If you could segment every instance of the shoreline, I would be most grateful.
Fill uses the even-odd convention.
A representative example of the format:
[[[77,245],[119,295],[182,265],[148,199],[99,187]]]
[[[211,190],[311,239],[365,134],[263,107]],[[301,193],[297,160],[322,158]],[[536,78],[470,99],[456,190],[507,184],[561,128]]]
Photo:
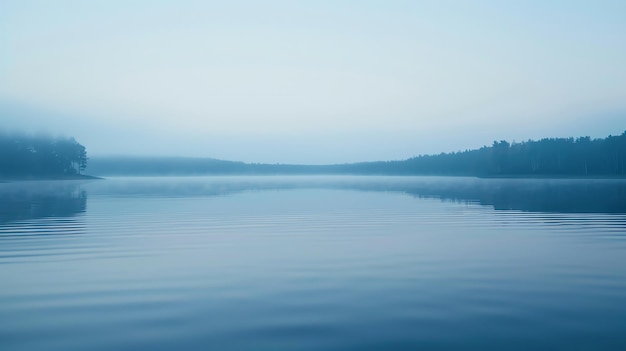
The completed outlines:
[[[221,173],[191,174],[110,174],[109,177],[190,177],[233,176],[233,177],[242,176],[344,176],[373,177],[379,176],[399,177],[467,177],[481,179],[537,179],[556,180],[560,179],[565,180],[625,180],[626,176],[594,175],[530,175],[526,174],[514,175],[483,175],[469,174],[465,175],[459,174],[395,174],[391,173],[387,174],[382,173],[378,174],[356,173],[247,173]],[[77,180],[102,180],[106,179],[105,177],[86,175],[72,175],[70,176],[33,176],[8,178],[0,177],[0,184],[5,183],[28,181],[54,181]]]
[[[621,180],[626,179],[626,176],[598,175],[551,175],[547,174],[543,175],[538,174],[534,175],[526,174],[514,175],[488,175],[466,174],[432,174],[376,173],[314,173],[249,173],[244,172],[240,173],[218,173],[162,174],[155,173],[153,174],[108,174],[107,177],[207,177],[216,176],[220,177],[229,176],[237,177],[242,176],[259,176],[263,177],[270,176],[344,176],[371,177],[381,177],[379,176],[391,177],[465,177],[481,179],[583,179],[592,180],[596,179],[600,180],[604,179],[609,180]],[[91,176],[84,176],[88,178],[64,178],[59,180],[74,179],[107,179],[103,177]],[[53,180],[51,179],[40,179],[43,180]]]
[[[38,176],[16,177],[11,177],[7,178],[3,177],[0,177],[0,183],[5,183],[27,181],[53,181],[57,180],[61,181],[66,180],[101,180],[105,178],[95,176],[87,175],[72,175],[70,176]]]

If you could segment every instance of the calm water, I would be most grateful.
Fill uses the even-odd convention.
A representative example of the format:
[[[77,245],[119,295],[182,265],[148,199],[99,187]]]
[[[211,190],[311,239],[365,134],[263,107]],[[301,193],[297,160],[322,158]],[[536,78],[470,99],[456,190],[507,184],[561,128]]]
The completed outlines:
[[[196,178],[119,178],[87,182],[32,182],[0,184],[0,350],[404,350],[626,350],[626,180],[485,180],[466,178],[380,177],[200,177]]]

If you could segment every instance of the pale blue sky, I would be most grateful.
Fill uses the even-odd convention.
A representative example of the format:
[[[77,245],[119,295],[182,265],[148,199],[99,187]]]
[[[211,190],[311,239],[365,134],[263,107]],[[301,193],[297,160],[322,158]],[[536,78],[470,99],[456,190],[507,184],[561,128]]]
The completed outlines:
[[[75,136],[92,155],[127,154],[203,156],[256,162],[325,163],[407,158],[419,154],[479,147],[496,139],[521,140],[551,136],[605,136],[626,131],[626,1],[146,1],[6,1],[0,1],[0,121],[4,129],[38,131]]]

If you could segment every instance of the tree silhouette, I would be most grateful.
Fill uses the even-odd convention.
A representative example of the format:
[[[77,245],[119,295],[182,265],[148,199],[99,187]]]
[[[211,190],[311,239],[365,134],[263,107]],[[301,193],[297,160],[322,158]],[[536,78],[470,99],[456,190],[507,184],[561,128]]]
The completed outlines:
[[[536,141],[529,140],[521,143],[509,143],[505,141],[494,141],[492,146],[479,149],[433,156],[428,155],[415,157],[398,163],[405,165],[414,174],[433,174],[495,176],[530,175],[573,176],[626,176],[626,131],[619,136],[610,136],[606,138],[592,139],[588,136],[576,138],[547,138]]]
[[[55,177],[76,175],[84,171],[87,165],[87,155],[85,147],[72,138],[54,138],[43,136],[35,136],[15,134],[0,134],[0,177]]]

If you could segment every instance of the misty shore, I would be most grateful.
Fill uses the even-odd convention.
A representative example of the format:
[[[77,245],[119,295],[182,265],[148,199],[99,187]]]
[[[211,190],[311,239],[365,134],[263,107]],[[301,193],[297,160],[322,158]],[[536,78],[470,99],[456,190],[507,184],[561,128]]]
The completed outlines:
[[[0,183],[5,183],[23,181],[39,181],[62,180],[99,180],[104,178],[96,176],[88,175],[66,175],[64,176],[34,176],[12,177],[0,177]]]
[[[626,178],[626,131],[618,136],[609,135],[605,138],[593,139],[589,137],[567,138],[546,138],[535,141],[531,140],[520,142],[494,141],[492,145],[476,149],[432,155],[421,155],[403,160],[378,161],[321,165],[250,163],[209,158],[140,156],[125,156],[91,157],[85,170],[91,174],[106,175],[138,176],[223,175],[388,175],[411,176],[464,176],[489,178]]]

